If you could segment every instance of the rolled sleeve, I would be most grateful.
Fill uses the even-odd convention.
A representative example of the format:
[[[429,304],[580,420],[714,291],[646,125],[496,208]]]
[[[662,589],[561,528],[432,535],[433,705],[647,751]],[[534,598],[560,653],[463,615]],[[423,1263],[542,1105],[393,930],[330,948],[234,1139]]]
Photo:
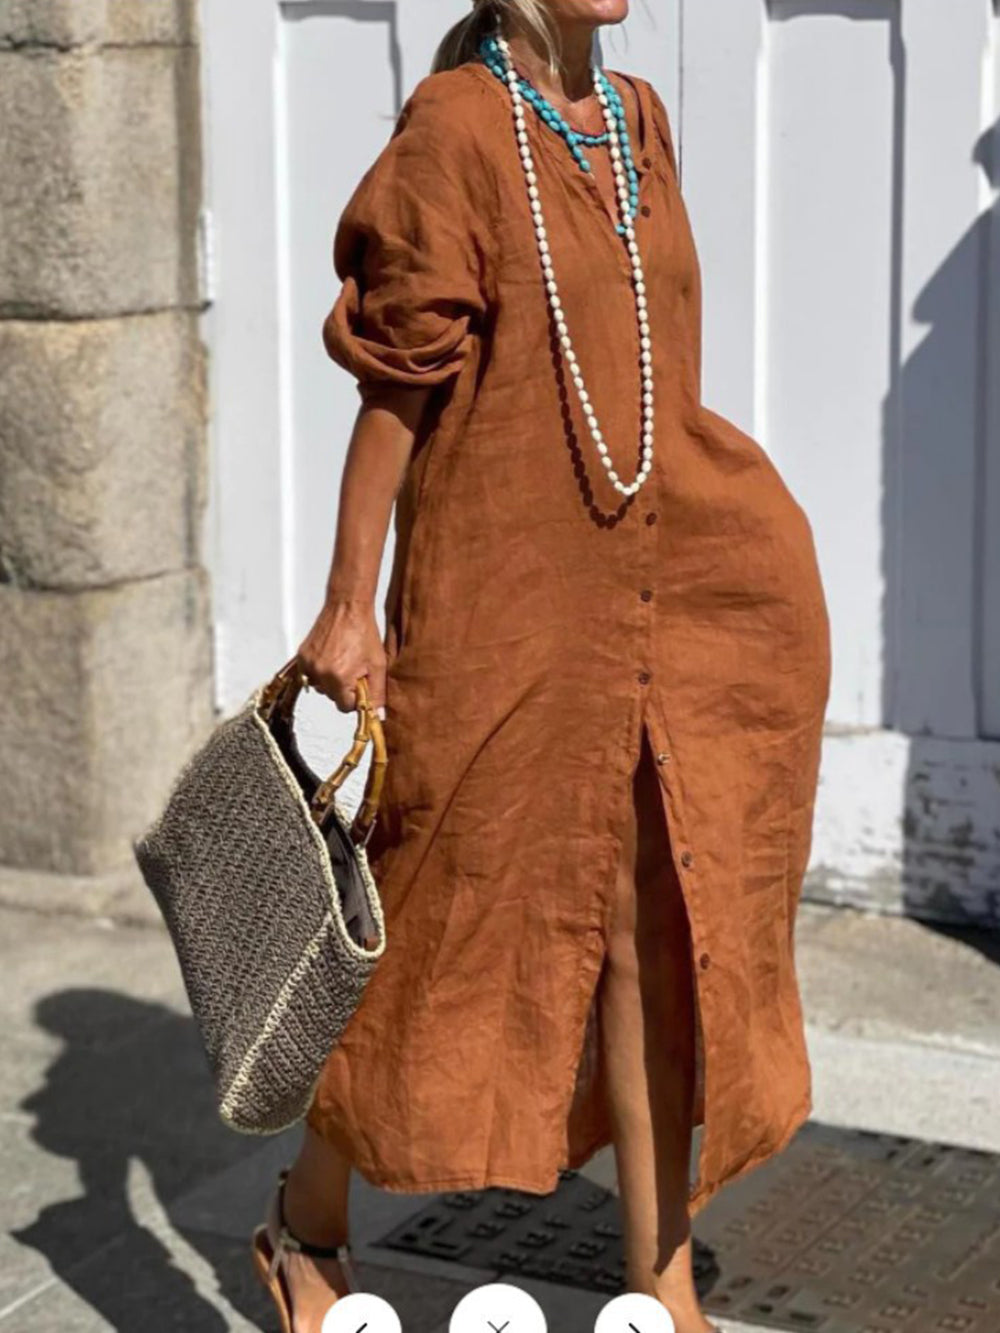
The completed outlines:
[[[334,269],[343,286],[323,324],[323,340],[329,356],[355,376],[363,398],[368,385],[437,386],[459,373],[479,333],[487,310],[487,265],[490,242],[490,202],[477,146],[444,93],[429,90],[433,77],[417,87],[401,112],[390,140],[362,179],[341,216],[334,241]]]

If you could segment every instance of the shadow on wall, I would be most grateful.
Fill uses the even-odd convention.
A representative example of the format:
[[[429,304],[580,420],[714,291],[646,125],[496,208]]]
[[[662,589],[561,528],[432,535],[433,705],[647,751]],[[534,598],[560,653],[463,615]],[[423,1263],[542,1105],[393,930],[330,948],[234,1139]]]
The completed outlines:
[[[947,921],[1000,921],[1000,776],[971,751],[969,767],[962,769],[960,744],[994,735],[998,662],[988,674],[990,629],[988,625],[989,525],[987,476],[1000,476],[1000,427],[990,395],[1000,349],[989,323],[1000,222],[1000,203],[993,203],[962,236],[919,295],[912,314],[927,334],[905,362],[894,353],[895,374],[884,405],[885,477],[882,530],[894,538],[884,545],[886,682],[883,712],[886,724],[911,738],[906,776],[902,861],[904,911],[914,916]],[[1000,122],[977,140],[972,155],[994,188],[1000,185]],[[897,203],[894,245],[898,283],[903,243]],[[974,496],[974,520],[969,519],[969,495]],[[897,86],[902,86],[902,66],[897,64]],[[977,571],[970,588],[966,569]],[[897,142],[897,161],[903,161],[902,145]]]
[[[394,97],[394,112],[397,116],[403,104],[403,62],[398,19],[398,0],[297,0],[294,4],[286,5],[283,11],[283,20],[294,22],[305,20],[314,17],[342,17],[358,22],[373,22],[386,24],[388,29],[389,59],[393,75]]]
[[[45,1256],[55,1275],[118,1331],[224,1333],[233,1326],[223,1313],[228,1307],[254,1322],[267,1310],[250,1269],[248,1243],[185,1228],[170,1219],[172,1204],[204,1179],[260,1151],[260,1143],[234,1134],[217,1117],[194,1022],[163,1007],[99,989],[71,989],[52,994],[37,1004],[34,1017],[40,1029],[59,1039],[63,1049],[49,1067],[44,1085],[21,1105],[34,1118],[33,1139],[46,1153],[76,1161],[82,1194],[44,1207],[31,1225],[12,1235]],[[206,1287],[222,1295],[217,1304],[198,1291],[192,1279],[175,1264],[177,1236],[205,1262]],[[148,1181],[150,1198],[136,1197],[136,1178]],[[156,1229],[154,1216],[164,1208],[171,1225]]]

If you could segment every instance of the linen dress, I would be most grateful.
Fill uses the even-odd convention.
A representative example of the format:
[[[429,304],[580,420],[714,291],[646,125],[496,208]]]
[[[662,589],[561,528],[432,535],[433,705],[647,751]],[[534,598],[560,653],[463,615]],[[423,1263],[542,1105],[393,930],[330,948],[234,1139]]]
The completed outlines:
[[[397,502],[395,558],[386,606],[388,774],[369,856],[385,907],[387,948],[362,1001],[325,1065],[308,1118],[374,1185],[405,1192],[510,1187],[544,1194],[611,1139],[596,1030],[595,991],[605,956],[616,873],[644,726],[655,754],[674,865],[687,909],[696,991],[699,1086],[692,1123],[704,1125],[688,1211],[785,1145],[810,1111],[810,1078],[793,956],[793,924],[809,847],[830,667],[829,622],[809,522],[759,443],[700,402],[701,281],[664,104],[645,80],[607,70],[628,105],[637,103],[638,236],[647,282],[655,377],[655,456],[648,482],[627,502],[606,479],[564,365],[549,314],[507,88],[481,62],[423,78],[340,218],[333,249],[340,288],[322,330],[328,355],[355,376],[361,396],[382,383],[434,386]],[[595,184],[572,159],[563,140],[530,111],[527,124],[561,299],[587,387],[620,476],[633,478],[640,450],[639,334],[628,254]]]

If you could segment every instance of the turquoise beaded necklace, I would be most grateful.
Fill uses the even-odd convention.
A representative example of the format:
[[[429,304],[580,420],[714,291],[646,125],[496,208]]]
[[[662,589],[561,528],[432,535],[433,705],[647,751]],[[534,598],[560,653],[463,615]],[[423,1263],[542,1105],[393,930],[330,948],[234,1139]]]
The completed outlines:
[[[586,173],[591,172],[591,165],[584,152],[584,147],[598,147],[609,143],[608,131],[595,135],[573,129],[557,109],[525,78],[519,77],[518,84],[523,97],[535,110],[540,119],[563,139],[580,169]],[[622,100],[614,86],[601,69],[599,76],[616,120],[621,152],[629,189],[629,218],[633,221],[638,211],[639,201],[638,177],[635,169],[625,110]],[[482,39],[477,53],[488,69],[506,85],[503,57],[495,37],[488,35]],[[618,223],[615,228],[619,234],[625,235],[625,223]]]

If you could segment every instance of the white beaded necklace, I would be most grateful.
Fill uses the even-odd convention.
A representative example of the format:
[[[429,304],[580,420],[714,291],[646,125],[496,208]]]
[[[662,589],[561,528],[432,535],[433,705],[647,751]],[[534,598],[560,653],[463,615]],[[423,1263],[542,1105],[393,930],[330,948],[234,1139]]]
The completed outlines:
[[[639,331],[642,398],[642,462],[632,482],[623,483],[615,470],[588,394],[568,330],[558,292],[526,124],[524,102],[506,38],[498,34],[497,42],[504,59],[506,81],[512,99],[516,136],[525,177],[549,305],[558,333],[564,360],[570,372],[593,441],[610,481],[620,493],[629,497],[637,492],[651,472],[653,452],[654,386],[652,352],[644,276],[639,249],[629,212],[629,189],[622,158],[616,120],[603,86],[598,65],[591,66],[595,91],[608,129],[609,145],[624,236],[631,262]]]

